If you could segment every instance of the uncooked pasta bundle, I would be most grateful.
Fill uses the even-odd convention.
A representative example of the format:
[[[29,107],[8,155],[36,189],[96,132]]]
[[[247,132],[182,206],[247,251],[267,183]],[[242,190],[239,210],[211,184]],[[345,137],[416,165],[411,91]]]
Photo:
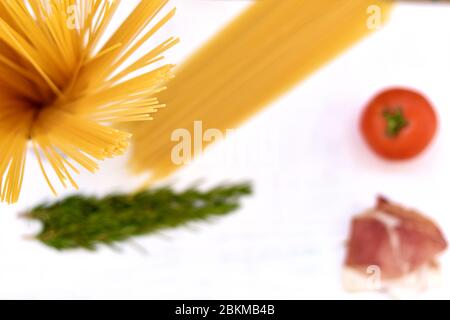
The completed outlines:
[[[169,89],[157,95],[168,107],[155,116],[155,121],[137,125],[135,129],[135,144],[132,165],[137,172],[151,171],[154,179],[163,178],[180,167],[178,161],[173,161],[172,154],[175,143],[172,134],[175,130],[182,128],[192,131],[194,121],[201,121],[204,129],[218,129],[222,132],[235,127],[273,100],[359,39],[380,27],[387,18],[390,6],[389,2],[374,0],[259,0],[197,52],[175,72],[175,78],[169,82]],[[203,143],[208,145],[213,139],[209,139]]]
[[[9,0],[0,2],[0,199],[9,203],[17,202],[22,185],[27,151],[31,144],[45,178],[54,194],[57,190],[51,182],[52,176],[57,177],[65,188],[69,185],[77,187],[72,175],[82,167],[92,172],[97,169],[99,160],[122,154],[127,146],[130,134],[112,127],[116,123],[151,119],[151,114],[161,107],[155,95],[164,88],[164,84],[170,77],[172,65],[150,66],[162,58],[161,54],[176,43],[178,39],[170,38],[141,56],[133,56],[174,14],[174,9],[153,24],[155,17],[163,8],[169,0],[142,0],[123,23],[108,38],[106,30],[119,6],[121,0]]]

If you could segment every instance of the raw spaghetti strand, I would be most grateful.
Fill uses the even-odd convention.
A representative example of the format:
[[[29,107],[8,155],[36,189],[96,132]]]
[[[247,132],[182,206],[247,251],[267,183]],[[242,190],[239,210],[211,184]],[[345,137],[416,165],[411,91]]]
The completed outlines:
[[[52,171],[63,187],[72,186],[78,188],[72,174],[79,173],[78,166],[94,173],[98,168],[98,161],[123,154],[128,145],[131,134],[110,126],[116,123],[152,120],[152,115],[163,107],[155,96],[165,88],[165,84],[172,76],[173,64],[161,65],[163,53],[177,43],[178,39],[172,37],[156,45],[140,57],[132,58],[174,15],[174,9],[169,11],[153,22],[167,4],[169,0],[143,0],[139,2],[126,20],[107,38],[105,32],[120,5],[121,0],[10,0],[0,1],[0,201],[11,203],[18,201],[23,179],[28,145],[31,144],[40,167],[52,193],[56,194],[57,190],[52,183],[48,170]],[[155,66],[151,71],[148,66]]]
[[[315,0],[261,0],[254,4],[211,40],[177,70],[175,78],[169,82],[169,89],[158,95],[159,100],[169,107],[155,115],[155,123],[149,122],[136,125],[133,131],[135,145],[133,149],[132,167],[136,172],[151,171],[155,180],[166,176],[180,167],[170,159],[175,142],[171,141],[172,132],[181,128],[192,131],[194,121],[201,120],[204,128],[218,129],[223,132],[238,125],[318,68],[357,41],[372,31],[367,25],[369,9],[376,5],[380,10],[383,23],[391,6],[390,1],[376,0]]]

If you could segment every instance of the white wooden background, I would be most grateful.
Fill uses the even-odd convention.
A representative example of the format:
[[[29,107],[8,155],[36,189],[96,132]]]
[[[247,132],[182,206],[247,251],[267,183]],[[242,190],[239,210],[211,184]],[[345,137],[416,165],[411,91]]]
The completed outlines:
[[[25,185],[20,203],[14,206],[0,205],[0,298],[123,298],[127,299],[214,298],[288,299],[299,298],[385,298],[375,294],[350,295],[343,291],[340,278],[345,241],[351,216],[372,205],[376,195],[380,193],[400,202],[419,208],[437,220],[450,236],[450,89],[450,6],[435,7],[402,4],[395,9],[391,22],[386,28],[365,40],[317,73],[245,125],[225,142],[214,146],[200,159],[169,180],[181,187],[201,179],[205,187],[224,181],[252,180],[255,186],[255,195],[245,201],[244,208],[235,214],[208,224],[202,224],[156,236],[136,239],[134,244],[124,244],[120,253],[104,247],[95,253],[80,251],[60,253],[23,237],[37,231],[39,226],[19,219],[16,214],[45,199],[51,199],[35,160],[30,156],[27,166]],[[431,149],[421,157],[408,163],[394,164],[382,161],[369,152],[362,141],[357,129],[357,119],[363,105],[377,90],[393,85],[402,85],[420,89],[433,101],[439,113],[441,125],[438,137]],[[177,16],[165,34],[177,34],[183,41],[168,57],[173,60],[180,61],[247,5],[250,1],[190,0],[172,1],[178,8]],[[130,177],[125,167],[126,157],[104,162],[98,175],[83,174],[78,178],[83,192],[101,194],[118,190],[132,190],[143,179]],[[423,294],[424,298],[448,298],[450,291],[450,264],[446,254],[443,258],[443,286]],[[216,161],[223,156],[228,157],[226,161]],[[146,248],[146,254],[135,246]],[[239,150],[249,151],[242,156]]]

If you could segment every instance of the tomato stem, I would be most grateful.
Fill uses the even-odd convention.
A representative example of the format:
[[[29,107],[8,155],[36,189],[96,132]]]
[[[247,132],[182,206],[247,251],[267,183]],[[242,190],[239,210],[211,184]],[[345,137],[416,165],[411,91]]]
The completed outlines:
[[[399,134],[402,129],[408,126],[408,122],[406,118],[405,118],[402,110],[401,107],[397,107],[394,111],[390,111],[389,109],[386,109],[383,114],[384,117],[386,121],[387,126],[386,127],[386,132],[387,136],[391,137],[395,137]]]

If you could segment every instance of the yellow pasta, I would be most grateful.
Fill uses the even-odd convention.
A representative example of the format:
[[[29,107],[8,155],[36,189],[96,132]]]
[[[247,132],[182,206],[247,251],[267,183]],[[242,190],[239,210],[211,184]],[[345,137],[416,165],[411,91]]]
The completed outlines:
[[[169,82],[169,89],[158,96],[168,107],[157,115],[154,122],[145,123],[136,127],[132,163],[133,168],[138,172],[151,171],[155,180],[166,176],[180,167],[171,157],[172,149],[176,143],[170,140],[175,129],[184,128],[192,131],[194,121],[201,120],[204,128],[218,129],[223,132],[238,125],[280,95],[352,44],[380,26],[387,18],[390,6],[390,2],[371,0],[259,0],[197,52],[177,71],[174,79]]]
[[[56,193],[49,172],[58,177],[63,186],[77,186],[72,176],[81,166],[94,173],[100,160],[122,154],[127,147],[130,134],[112,127],[114,123],[148,120],[161,106],[154,95],[164,89],[164,84],[171,76],[172,65],[150,66],[162,58],[162,53],[174,45],[178,39],[170,38],[141,57],[131,58],[174,14],[174,9],[153,24],[154,19],[169,0],[141,0],[130,15],[107,40],[105,32],[120,4],[120,0],[10,0],[0,1],[0,199],[11,204],[18,200],[23,180],[26,156],[29,144],[33,148],[42,171],[52,191]]]

